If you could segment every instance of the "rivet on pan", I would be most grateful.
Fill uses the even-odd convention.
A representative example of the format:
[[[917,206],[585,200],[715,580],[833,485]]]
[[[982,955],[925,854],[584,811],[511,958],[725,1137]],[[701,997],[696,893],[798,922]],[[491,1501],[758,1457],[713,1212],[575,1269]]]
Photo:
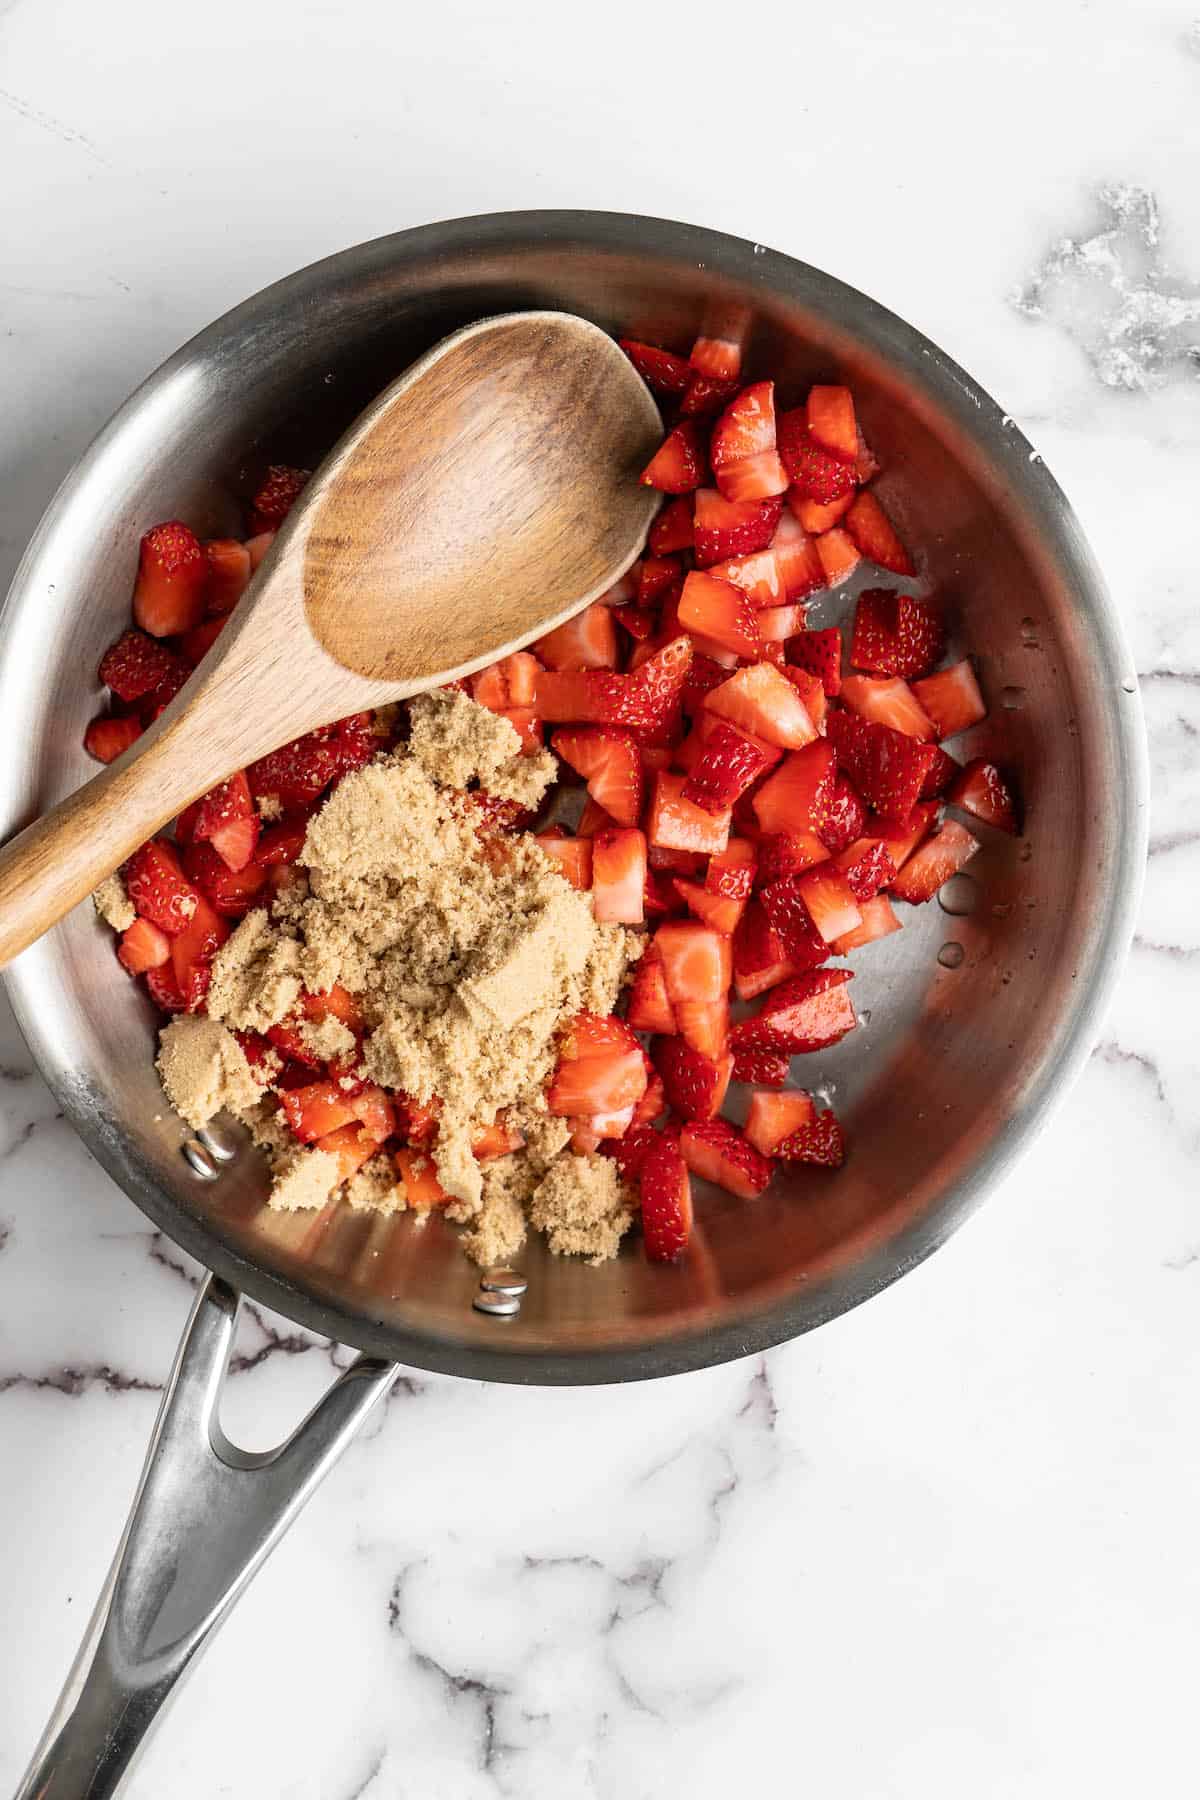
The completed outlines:
[[[227,1163],[235,1158],[237,1152],[205,1127],[199,1130],[196,1135],[198,1141],[213,1159],[221,1163]]]
[[[204,1145],[196,1139],[188,1139],[182,1146],[182,1153],[195,1174],[206,1181],[215,1181],[218,1177],[218,1171],[211,1159]]]
[[[502,1318],[514,1317],[519,1313],[521,1306],[520,1296],[490,1293],[481,1289],[474,1297],[472,1302],[474,1309],[487,1316]]]
[[[528,1284],[526,1279],[520,1272],[505,1268],[495,1268],[485,1271],[480,1280],[480,1288],[487,1292],[519,1297],[527,1291]]]

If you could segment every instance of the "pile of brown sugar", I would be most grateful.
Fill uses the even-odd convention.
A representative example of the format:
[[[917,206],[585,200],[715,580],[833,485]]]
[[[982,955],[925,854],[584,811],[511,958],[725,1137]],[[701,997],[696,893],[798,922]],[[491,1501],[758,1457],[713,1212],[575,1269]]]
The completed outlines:
[[[322,1205],[338,1182],[338,1164],[326,1151],[298,1146],[277,1114],[270,1063],[252,1070],[233,1031],[263,1032],[292,1013],[303,991],[320,994],[338,982],[354,996],[364,1015],[363,1060],[369,1078],[422,1104],[440,1103],[437,1136],[428,1154],[449,1200],[447,1215],[468,1227],[463,1245],[480,1263],[503,1262],[520,1248],[528,1220],[545,1233],[552,1251],[600,1259],[614,1254],[634,1204],[610,1159],[569,1152],[567,1124],[546,1111],[544,1096],[562,1027],[582,1009],[607,1014],[616,1003],[628,965],[641,953],[641,934],[593,920],[590,895],[575,891],[529,835],[480,830],[482,811],[470,787],[535,808],[556,773],[551,754],[523,755],[513,725],[454,691],[412,701],[410,743],[342,779],[309,825],[294,885],[244,918],[215,959],[205,1018],[178,1017],[163,1032],[158,1066],[170,1100],[195,1127],[224,1108],[247,1122],[273,1165],[272,1205],[290,1208]],[[392,1212],[407,1204],[390,1156],[380,1153],[347,1184],[351,1205]],[[525,1139],[522,1149],[484,1164],[473,1155],[472,1140],[500,1114]],[[326,1018],[309,1040],[320,1055],[336,1055],[353,1041],[343,1025]]]

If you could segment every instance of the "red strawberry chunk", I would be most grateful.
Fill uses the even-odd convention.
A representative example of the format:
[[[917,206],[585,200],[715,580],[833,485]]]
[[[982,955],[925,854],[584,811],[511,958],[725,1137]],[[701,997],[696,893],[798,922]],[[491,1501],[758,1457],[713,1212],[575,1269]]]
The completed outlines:
[[[548,721],[608,724],[632,730],[642,736],[669,737],[681,712],[681,701],[692,657],[692,645],[684,635],[662,647],[633,673],[621,675],[605,671],[543,672],[538,676],[534,706],[539,716]]]
[[[921,706],[934,723],[939,740],[951,737],[981,721],[988,713],[971,663],[964,658],[959,663],[913,683],[913,690]]]
[[[663,557],[694,548],[693,499],[686,495],[667,500],[650,529],[648,539],[648,550],[653,557]]]
[[[780,563],[773,548],[751,554],[730,558],[713,565],[706,573],[737,588],[746,595],[756,610],[771,609],[786,603],[788,596]]]
[[[179,640],[179,650],[180,658],[189,671],[198,666],[227,623],[227,615],[219,615],[204,619],[181,636]]]
[[[801,972],[806,965],[789,959],[778,936],[771,925],[761,901],[751,900],[733,936],[734,986],[740,1000],[749,1000]],[[823,960],[826,953],[823,945],[815,961]],[[734,1040],[731,1046],[735,1054],[741,1046]]]
[[[652,799],[647,820],[647,837],[652,848],[711,854],[723,852],[728,841],[731,819],[730,809],[714,813],[688,799],[684,793],[685,777],[670,771],[660,771],[655,775]],[[654,862],[653,849],[650,861]]]
[[[780,520],[783,504],[782,498],[736,502],[729,501],[716,488],[701,488],[696,492],[694,504],[694,547],[697,566],[702,568],[732,557],[752,554],[770,547]]]
[[[684,712],[690,716],[698,712],[708,693],[728,680],[728,671],[710,656],[697,652],[692,657],[687,680],[682,697]]]
[[[708,309],[704,329],[694,342],[690,355],[691,366],[704,375],[720,380],[736,380],[740,373],[751,324],[751,313],[744,306],[733,305]]]
[[[507,705],[536,705],[536,675],[540,664],[557,671],[574,671],[590,669],[615,669],[619,660],[617,635],[611,608],[600,602],[594,602],[573,618],[536,641],[532,648],[536,655],[526,659],[532,666],[527,691],[521,699],[511,696]],[[475,685],[477,677],[473,681],[473,697],[491,707],[491,700],[483,698]]]
[[[630,732],[593,726],[554,732],[551,741],[554,751],[585,778],[590,796],[621,826],[634,826],[640,815],[643,796],[643,773],[637,744]]]
[[[183,633],[199,622],[204,613],[208,563],[197,537],[187,526],[177,520],[154,526],[141,540],[132,606],[135,623],[154,638]]]
[[[280,464],[269,466],[263,482],[251,502],[250,515],[250,535],[277,530],[287,516],[310,476],[310,471]]]
[[[583,1013],[578,1015],[565,1035],[557,1068],[547,1093],[547,1107],[554,1114],[571,1117],[615,1113],[631,1105],[635,1106],[645,1093],[647,1081],[643,1052],[626,1024],[615,1018]]]
[[[817,866],[796,878],[796,887],[819,935],[825,944],[830,944],[861,922],[861,912],[847,879],[834,865]]]
[[[679,1001],[675,1007],[679,1036],[695,1050],[713,1060],[720,1060],[729,1051],[730,1009],[727,996],[713,1001]]]
[[[143,726],[137,718],[127,717],[102,717],[91,721],[84,734],[84,750],[96,760],[106,764],[114,761],[133,745],[142,734]]]
[[[733,1026],[732,1044],[735,1051],[750,1046],[796,1054],[813,1052],[832,1046],[856,1026],[857,1020],[845,985],[853,978],[849,969],[814,969],[784,982],[768,997],[758,1015]]]
[[[616,1162],[625,1181],[634,1183],[638,1178],[649,1152],[663,1141],[651,1124],[640,1124],[635,1121],[620,1139],[610,1139],[600,1144],[601,1153],[609,1156]]]
[[[647,849],[645,835],[638,829],[599,830],[591,841],[593,908],[596,921],[633,925],[643,923],[645,886],[647,873]]]
[[[565,879],[578,891],[588,891],[592,884],[593,840],[585,836],[570,837],[559,827],[555,827],[535,836],[534,840],[543,851],[555,861]]]
[[[854,493],[847,493],[825,504],[803,496],[794,487],[788,494],[789,510],[800,527],[815,538],[826,533],[843,519],[854,501]]]
[[[274,796],[289,811],[306,807],[316,800],[333,779],[341,772],[339,751],[332,727],[325,727],[292,741],[249,765],[246,774],[253,797]]]
[[[739,384],[736,378],[728,379],[713,377],[697,373],[693,377],[680,403],[681,414],[685,416],[710,417],[722,411],[737,390]]]
[[[207,540],[203,545],[208,571],[205,593],[206,610],[209,614],[221,616],[231,612],[248,585],[252,574],[250,555],[245,545],[235,539]]]
[[[716,1061],[697,1051],[680,1036],[666,1036],[655,1039],[652,1051],[653,1062],[661,1078],[667,1103],[684,1120],[712,1119],[718,1114],[726,1096],[732,1071],[732,1058],[726,1054]]]
[[[757,881],[763,888],[783,878],[799,874],[829,858],[830,851],[820,836],[810,831],[764,834],[759,843],[758,850]]]
[[[686,391],[694,372],[691,364],[685,359],[660,348],[629,339],[619,339],[620,346],[648,386],[656,393],[671,396],[681,395]]]
[[[681,1133],[679,1149],[690,1171],[743,1199],[753,1199],[763,1191],[771,1179],[773,1165],[738,1131],[721,1118],[687,1124]]]
[[[897,866],[886,844],[878,840],[863,836],[837,854],[836,863],[860,907],[894,879]]]
[[[174,1014],[185,1010],[185,999],[176,979],[173,965],[169,962],[161,966],[150,968],[146,973],[146,986],[154,1003],[164,1012]]]
[[[697,632],[741,657],[752,659],[759,654],[760,638],[755,609],[748,597],[737,587],[708,573],[694,571],[687,576],[679,603],[678,618],[685,630]]]
[[[855,674],[844,678],[841,697],[844,705],[858,716],[890,727],[922,742],[931,742],[935,735],[935,727],[920,705],[908,683],[899,678],[881,679]]]
[[[200,1009],[209,984],[212,959],[229,934],[230,926],[201,895],[197,895],[195,909],[184,930],[174,937],[171,951],[174,974],[188,1012],[194,1012]]]
[[[637,566],[637,602],[642,607],[651,606],[661,599],[664,594],[683,578],[683,567],[680,559],[672,556],[655,556],[647,555],[642,558]]]
[[[302,1142],[312,1142],[348,1124],[357,1117],[354,1107],[335,1081],[324,1080],[291,1089],[280,1096],[281,1109],[293,1134]]]
[[[856,497],[845,518],[846,529],[862,555],[879,567],[903,576],[912,576],[915,572],[914,564],[881,505],[872,493],[862,492]]]
[[[157,639],[139,630],[128,630],[108,648],[99,665],[98,678],[123,702],[130,703],[141,699],[154,690],[167,676],[176,664],[171,651]]]
[[[842,638],[840,630],[835,628],[805,631],[793,639],[788,646],[789,657],[792,663],[819,678],[827,696],[836,697],[841,691]]]
[[[840,956],[847,956],[857,949],[901,929],[901,925],[886,894],[880,893],[861,902],[862,923],[832,945],[833,952]]]
[[[935,602],[883,589],[864,590],[857,602],[849,657],[854,666],[870,673],[912,679],[933,669],[943,654],[945,635],[942,613]]]
[[[777,426],[778,453],[788,476],[801,496],[823,503],[829,503],[852,491],[857,483],[854,468],[833,455],[811,436],[805,408],[797,408],[779,415]]]
[[[827,723],[828,740],[834,747],[838,762],[862,797],[887,821],[903,821],[911,815],[933,758],[933,747],[924,745],[886,725],[867,722],[845,711],[832,714]]]
[[[769,498],[784,493],[789,481],[776,451],[774,383],[766,380],[744,388],[730,403],[714,427],[709,454],[718,487],[726,499],[734,502]]]
[[[792,1133],[812,1122],[816,1114],[811,1096],[803,1090],[791,1090],[785,1093],[757,1091],[751,1095],[745,1126],[745,1135],[761,1154],[768,1157],[776,1153],[779,1145]]]
[[[658,627],[658,615],[656,611],[631,605],[622,605],[611,609],[614,622],[626,630],[635,641],[641,643],[653,637]]]
[[[824,585],[824,573],[811,536],[791,510],[786,510],[782,515],[770,548],[786,598],[790,601],[801,599]]]
[[[641,483],[672,495],[682,495],[702,486],[707,471],[706,452],[703,429],[696,420],[685,418],[670,432],[641,475]]]
[[[866,826],[867,810],[859,796],[844,774],[838,772],[818,833],[832,856],[836,856],[863,835]]]
[[[793,1132],[777,1146],[776,1153],[781,1159],[801,1162],[821,1167],[840,1168],[845,1161],[846,1147],[844,1131],[832,1111],[825,1111]]]
[[[759,630],[764,644],[764,654],[776,655],[785,643],[804,629],[807,610],[801,604],[788,604],[778,607],[760,609],[758,613]]]
[[[258,820],[246,774],[240,770],[201,798],[190,819],[190,837],[197,842],[214,838],[228,826],[252,820],[257,828]],[[243,867],[244,863],[230,866]]]
[[[188,878],[222,917],[240,918],[259,900],[268,878],[267,869],[252,861],[236,873],[225,862],[211,842],[187,843],[183,853],[183,867]]]
[[[687,1248],[692,1222],[692,1205],[689,1173],[677,1141],[662,1134],[656,1134],[658,1141],[643,1158],[638,1174],[641,1199],[641,1216],[646,1255],[653,1262],[671,1262]]]
[[[857,548],[847,534],[838,527],[823,533],[814,540],[825,578],[826,585],[831,588],[839,586],[853,571],[861,559]]]
[[[635,967],[626,1010],[627,1021],[634,1030],[655,1033],[669,1034],[677,1031],[677,1022],[667,991],[661,955],[651,942]]]
[[[958,775],[948,797],[951,804],[967,811],[986,824],[1015,835],[1017,831],[1016,808],[1012,791],[995,765],[982,759],[975,759],[967,764]]]
[[[813,741],[817,734],[810,716],[794,687],[780,671],[768,663],[759,663],[739,671],[707,695],[705,709],[769,744],[788,750],[797,750]]]
[[[936,804],[931,802],[920,802],[907,819],[898,823],[877,822],[873,827],[873,834],[884,843],[897,869],[901,868],[929,832],[938,811]]]
[[[787,1081],[790,1071],[790,1057],[785,1053],[748,1046],[733,1052],[733,1079],[739,1082],[757,1084],[771,1088],[782,1088]]]
[[[835,754],[829,739],[818,739],[789,754],[753,797],[754,812],[762,831],[768,833],[799,834],[819,832],[834,796]]]
[[[653,943],[662,960],[667,991],[674,1009],[684,1002],[716,1002],[725,1000],[731,980],[730,942],[728,938],[695,920],[669,920],[660,925]]]
[[[690,912],[703,923],[726,935],[732,934],[745,908],[746,900],[713,893],[696,882],[675,878],[674,887]]]
[[[705,878],[705,888],[709,893],[737,900],[747,899],[751,891],[757,858],[756,846],[746,839],[731,838],[723,852],[711,856]]]
[[[688,774],[682,790],[683,798],[714,814],[727,810],[772,764],[772,758],[736,729],[719,721],[706,737],[702,755]]]
[[[808,877],[790,876],[771,882],[761,890],[760,899],[767,918],[788,962],[793,965],[793,972],[814,967],[825,961],[829,955],[828,942],[818,928],[800,882]]]
[[[141,846],[124,866],[124,874],[127,891],[136,911],[172,938],[187,930],[201,903],[201,897],[183,874],[174,846],[164,839],[156,838]]]
[[[891,891],[899,898],[914,904],[926,903],[949,878],[960,870],[979,849],[979,842],[966,828],[954,821],[946,821],[938,832],[910,857],[891,884]]]
[[[134,976],[167,964],[171,955],[171,939],[150,921],[139,917],[122,933],[117,953],[118,959],[128,972]]]
[[[518,652],[504,658],[468,677],[469,694],[479,704],[494,712],[504,712],[533,705],[535,701],[537,677],[542,667],[538,657],[528,652]]]
[[[960,765],[939,745],[934,747],[935,757],[921,787],[921,799],[927,799],[940,796],[951,786],[960,773]]]
[[[806,417],[809,434],[814,442],[840,460],[853,465],[857,459],[859,437],[853,398],[848,387],[834,385],[815,385],[810,390],[806,404]]]

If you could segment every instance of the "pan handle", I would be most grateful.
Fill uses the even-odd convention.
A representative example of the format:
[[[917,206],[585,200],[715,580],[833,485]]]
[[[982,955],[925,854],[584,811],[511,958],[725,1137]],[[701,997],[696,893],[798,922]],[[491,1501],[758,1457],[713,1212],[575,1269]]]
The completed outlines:
[[[218,1413],[241,1297],[212,1275],[200,1290],[162,1401],[139,1487],[120,1545],[73,1668],[15,1800],[106,1800],[120,1791],[146,1735],[174,1688],[375,1405],[390,1389],[399,1371],[381,1360],[360,1357],[345,1371],[285,1443],[273,1451],[251,1454],[232,1446],[220,1427]]]

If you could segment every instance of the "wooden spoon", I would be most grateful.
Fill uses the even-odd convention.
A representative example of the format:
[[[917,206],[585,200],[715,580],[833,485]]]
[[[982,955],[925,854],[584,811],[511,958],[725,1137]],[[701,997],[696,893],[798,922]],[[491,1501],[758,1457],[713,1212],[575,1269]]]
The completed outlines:
[[[0,851],[0,967],[45,931],[185,806],[239,768],[318,725],[443,684],[514,651],[569,617],[613,584],[637,556],[659,497],[635,479],[663,430],[650,394],[614,341],[586,320],[557,312],[529,312],[480,321],[445,339],[383,392],[355,423],[312,477],[225,629],[181,693],[129,751]]]

